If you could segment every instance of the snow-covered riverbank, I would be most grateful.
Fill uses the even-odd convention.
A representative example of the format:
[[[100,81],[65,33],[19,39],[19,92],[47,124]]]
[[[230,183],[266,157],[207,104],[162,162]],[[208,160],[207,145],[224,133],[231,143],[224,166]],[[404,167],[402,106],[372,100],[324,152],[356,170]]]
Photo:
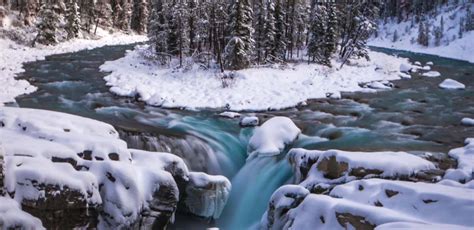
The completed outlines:
[[[23,63],[30,62],[43,59],[49,55],[80,51],[86,49],[91,49],[103,46],[110,45],[128,44],[138,42],[146,41],[146,36],[140,35],[131,35],[120,33],[109,34],[105,33],[102,38],[97,40],[81,39],[76,39],[59,44],[55,46],[38,46],[34,48],[28,46],[20,45],[8,39],[0,39],[0,105],[9,102],[13,102],[15,97],[19,95],[32,92],[37,89],[24,80],[16,80],[15,75],[24,71],[22,67]]]
[[[409,60],[375,52],[370,52],[371,61],[358,60],[338,70],[339,63],[334,63],[333,68],[324,67],[320,65],[303,63],[295,64],[289,64],[285,68],[270,67],[251,68],[235,72],[233,79],[224,79],[216,70],[202,70],[196,64],[187,70],[161,67],[145,58],[143,54],[148,46],[138,46],[135,50],[128,52],[124,58],[107,62],[101,67],[101,71],[108,71],[113,72],[105,78],[113,93],[123,96],[138,97],[147,104],[169,108],[197,109],[202,108],[225,108],[236,111],[245,110],[256,110],[281,109],[295,106],[309,99],[331,97],[340,97],[340,92],[357,91],[374,91],[376,90],[360,87],[361,83],[376,81],[382,81],[400,79],[400,64],[407,64]]]

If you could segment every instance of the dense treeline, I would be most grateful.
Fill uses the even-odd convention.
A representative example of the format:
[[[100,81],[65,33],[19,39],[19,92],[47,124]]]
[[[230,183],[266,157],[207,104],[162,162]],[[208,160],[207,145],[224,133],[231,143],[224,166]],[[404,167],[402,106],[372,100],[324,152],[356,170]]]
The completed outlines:
[[[200,0],[157,0],[152,3],[151,12],[151,19],[149,23],[149,33],[150,40],[162,62],[170,61],[172,57],[178,57],[181,65],[184,57],[191,56],[197,59],[212,60],[222,68],[235,69],[245,68],[257,64],[279,63],[296,59],[306,58],[310,62],[315,62],[330,66],[332,57],[337,54],[343,64],[349,57],[364,57],[368,58],[365,44],[367,39],[376,27],[375,20],[379,13],[380,1],[347,1],[343,3],[335,3],[330,1],[308,0]],[[305,56],[302,51],[307,51]]]
[[[149,7],[148,0],[1,0],[0,7],[7,11],[13,10],[19,12],[21,23],[25,26],[37,26],[38,30],[37,36],[33,44],[36,42],[49,45],[57,43],[60,40],[65,40],[58,37],[65,33],[64,39],[71,39],[79,36],[80,32],[96,33],[98,27],[107,28],[113,28],[125,31],[134,30],[140,33],[146,33],[148,18]]]

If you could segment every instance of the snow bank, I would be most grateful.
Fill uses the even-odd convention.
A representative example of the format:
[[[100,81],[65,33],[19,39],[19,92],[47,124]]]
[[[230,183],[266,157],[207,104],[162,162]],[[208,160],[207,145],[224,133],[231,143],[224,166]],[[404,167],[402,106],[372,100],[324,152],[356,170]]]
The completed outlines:
[[[301,185],[309,189],[313,188],[320,184],[336,184],[345,183],[360,178],[374,177],[400,179],[406,179],[421,171],[434,169],[436,168],[434,164],[420,157],[404,152],[351,152],[336,150],[321,151],[317,150],[293,149],[288,154],[289,161],[293,168],[298,183],[302,181]]]
[[[474,126],[474,119],[470,118],[464,118],[461,120],[461,124],[468,126]]]
[[[445,226],[465,228],[473,226],[474,220],[471,216],[474,211],[474,197],[471,189],[418,182],[393,181],[378,179],[368,179],[355,181],[342,185],[338,185],[327,195],[308,194],[308,191],[300,186],[284,186],[275,192],[269,205],[267,212],[263,217],[260,224],[265,229],[371,229],[377,227],[388,230],[390,226]],[[277,212],[279,206],[284,211]],[[275,212],[279,215],[269,215]]]
[[[440,88],[447,89],[465,89],[466,86],[463,84],[450,78],[446,79],[441,83],[439,85]]]
[[[445,179],[449,179],[462,182],[463,183],[471,181],[473,179],[474,171],[474,138],[467,138],[465,142],[466,146],[459,148],[453,149],[448,153],[450,157],[456,159],[458,164],[456,169],[448,169],[444,177]]]
[[[280,154],[283,149],[289,144],[296,140],[301,131],[293,122],[292,120],[286,117],[273,117],[257,128],[252,136],[249,141],[248,148],[249,158],[256,156],[272,156]]]
[[[359,83],[383,80],[391,80],[400,79],[399,68],[402,63],[408,64],[408,60],[370,51],[371,61],[357,60],[339,70],[335,67],[329,68],[314,64],[290,64],[284,69],[267,67],[251,68],[235,72],[232,82],[223,87],[223,80],[218,72],[210,70],[203,70],[197,65],[189,66],[187,70],[162,67],[145,58],[142,53],[147,52],[149,46],[138,46],[134,51],[130,52],[123,58],[114,61],[110,61],[101,66],[101,71],[113,72],[104,78],[112,92],[121,96],[138,97],[150,105],[174,108],[196,109],[201,108],[226,108],[234,111],[249,110],[256,110],[281,109],[295,106],[311,98],[325,98],[328,93],[338,96],[339,92],[365,90],[360,87]],[[338,66],[335,62],[334,66]]]
[[[0,197],[0,228],[5,229],[39,229],[37,230],[43,229],[41,221],[35,217],[21,210],[20,205],[14,200],[7,197]]]
[[[419,29],[419,25],[416,23],[412,26],[411,18],[398,24],[396,20],[385,22],[381,21],[378,27],[378,37],[372,37],[368,43],[371,46],[381,47],[435,55],[450,58],[468,61],[474,63],[474,46],[471,44],[474,39],[474,31],[465,32],[460,39],[458,34],[461,17],[466,17],[466,7],[460,7],[464,3],[460,3],[459,7],[449,8],[452,6],[437,9],[438,14],[435,16],[430,16],[428,19],[431,25],[430,31],[432,31],[430,43],[427,48],[416,43]],[[441,18],[443,18],[445,31],[443,32],[444,36],[441,40],[440,46],[435,46],[434,35],[434,30],[433,26],[440,26]],[[396,30],[398,35],[397,41],[393,42],[394,34]],[[471,11],[474,9],[471,4]]]
[[[5,184],[8,194],[14,194],[13,199],[24,206],[51,212],[71,209],[80,210],[98,209],[102,211],[99,219],[113,227],[128,227],[135,223],[145,213],[151,217],[160,218],[163,225],[171,218],[177,207],[180,192],[177,185],[177,180],[185,185],[189,183],[191,174],[182,159],[169,153],[151,152],[129,149],[124,141],[120,140],[117,131],[110,125],[86,118],[61,113],[42,110],[0,107],[0,139],[5,150],[6,173]],[[222,177],[201,175],[200,180],[192,180],[192,185],[201,186],[206,182],[214,186],[214,192],[224,194],[217,196],[207,196],[208,201],[203,208],[210,208],[208,203],[216,202],[215,213],[225,204],[230,186],[229,181]]]
[[[76,52],[80,50],[91,49],[107,45],[112,45],[127,44],[144,41],[146,40],[146,36],[136,35],[130,35],[119,33],[113,34],[105,34],[105,36],[97,40],[75,39],[53,46],[38,46],[35,48],[17,44],[10,40],[0,38],[0,85],[2,88],[0,91],[0,105],[9,102],[13,102],[15,97],[22,94],[31,93],[37,89],[24,80],[16,80],[15,78],[16,74],[23,72],[22,64],[28,62],[44,59],[46,56],[56,54],[72,52]]]

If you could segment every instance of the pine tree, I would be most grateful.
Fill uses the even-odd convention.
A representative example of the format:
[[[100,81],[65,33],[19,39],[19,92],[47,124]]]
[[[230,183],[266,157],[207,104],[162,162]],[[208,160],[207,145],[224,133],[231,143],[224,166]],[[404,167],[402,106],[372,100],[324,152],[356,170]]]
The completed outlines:
[[[398,32],[396,29],[393,34],[392,42],[397,42],[399,38],[398,33]]]
[[[417,41],[419,44],[424,46],[428,46],[428,38],[427,31],[423,22],[420,22],[419,25],[418,37]]]
[[[127,31],[130,29],[130,24],[131,22],[133,5],[131,1],[132,0],[120,0],[120,2],[117,6],[115,12],[116,18],[114,19],[116,23],[116,27],[122,30]]]
[[[247,68],[251,63],[252,51],[254,44],[252,37],[253,30],[252,25],[252,18],[253,14],[249,0],[236,0],[232,5],[230,17],[231,21],[230,27],[231,37],[225,49],[226,52],[225,57],[225,62],[227,67],[232,70],[237,70]]]
[[[57,43],[56,30],[58,26],[59,22],[59,16],[54,9],[59,7],[55,4],[45,4],[42,8],[40,12],[40,16],[41,20],[37,25],[38,33],[33,43],[34,46],[36,42],[41,44],[48,45],[53,45]]]
[[[95,7],[95,0],[83,0],[80,7],[81,11],[81,21],[83,24],[82,28],[87,31],[90,32],[92,28],[92,24],[93,26],[95,24],[96,16],[97,18]]]
[[[80,31],[81,23],[79,9],[79,7],[76,1],[77,0],[72,0],[69,4],[68,2],[68,7],[66,11],[66,19],[67,21],[65,29],[67,33],[67,38],[70,39],[78,37]]]
[[[274,0],[276,1],[274,14],[275,22],[275,41],[273,45],[273,52],[275,56],[275,61],[285,61],[286,57],[286,49],[287,43],[285,35],[286,26],[285,19],[285,14],[283,6],[281,2],[281,0]]]
[[[255,15],[254,17],[256,20],[254,27],[255,29],[255,48],[256,52],[255,53],[256,57],[255,59],[257,63],[258,64],[259,64],[264,60],[265,46],[265,11],[264,0],[256,0],[255,5]]]
[[[149,41],[154,48],[157,55],[161,60],[160,61],[163,65],[168,61],[169,51],[168,42],[169,33],[168,35],[169,27],[168,22],[165,13],[169,11],[168,5],[162,0],[157,0],[152,4],[151,9],[151,13],[150,20],[148,24],[148,35]]]
[[[265,52],[264,60],[265,62],[272,61],[278,58],[277,57],[277,56],[274,49],[275,43],[276,30],[275,23],[275,6],[273,2],[272,1],[268,1],[267,6],[267,15],[265,23],[265,31],[264,35],[263,48]]]
[[[328,65],[329,61],[324,57],[324,53],[323,49],[326,27],[325,23],[327,22],[328,17],[327,10],[324,6],[320,5],[312,4],[311,17],[311,24],[309,30],[308,53],[308,61],[313,60],[311,61],[316,61],[319,63]]]
[[[147,32],[147,25],[149,17],[149,8],[148,0],[134,0],[131,23],[131,29],[135,30],[137,33],[142,34]]]
[[[105,0],[98,0],[95,7],[95,16],[96,14],[95,25],[94,34],[95,34],[99,25],[106,28],[107,28],[113,25],[112,18],[112,6]]]

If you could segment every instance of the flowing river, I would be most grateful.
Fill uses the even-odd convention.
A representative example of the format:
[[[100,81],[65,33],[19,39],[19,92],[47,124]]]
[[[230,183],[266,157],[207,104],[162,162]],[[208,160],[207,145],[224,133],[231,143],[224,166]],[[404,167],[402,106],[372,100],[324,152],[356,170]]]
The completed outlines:
[[[232,193],[221,218],[215,221],[204,220],[184,214],[178,214],[172,229],[203,229],[216,226],[226,229],[244,229],[255,225],[260,219],[267,206],[270,196],[279,186],[292,181],[292,172],[285,158],[286,151],[279,156],[259,158],[246,161],[248,141],[254,128],[240,128],[238,119],[230,119],[218,116],[221,111],[207,110],[194,111],[172,110],[147,106],[133,98],[118,97],[110,93],[103,78],[107,73],[99,72],[99,66],[106,61],[122,57],[127,49],[132,49],[132,45],[121,46],[111,46],[67,54],[48,56],[46,60],[24,64],[25,72],[18,77],[27,80],[39,88],[35,93],[18,97],[17,102],[20,107],[44,109],[70,113],[103,121],[114,125],[131,148],[171,152],[182,157],[192,170],[224,175],[232,181]],[[358,151],[406,151],[414,153],[425,152],[444,154],[452,148],[462,146],[465,138],[474,135],[474,128],[460,125],[462,117],[474,117],[474,64],[432,56],[375,48],[379,51],[409,58],[413,61],[434,62],[433,69],[440,72],[442,77],[430,78],[413,75],[413,79],[394,81],[395,89],[373,93],[345,93],[342,100],[322,99],[308,101],[308,105],[284,110],[254,113],[246,112],[241,114],[255,114],[262,122],[274,116],[289,116],[304,133],[291,147],[302,147],[310,149],[336,149]],[[437,85],[448,77],[466,84],[466,90],[442,90]]]

